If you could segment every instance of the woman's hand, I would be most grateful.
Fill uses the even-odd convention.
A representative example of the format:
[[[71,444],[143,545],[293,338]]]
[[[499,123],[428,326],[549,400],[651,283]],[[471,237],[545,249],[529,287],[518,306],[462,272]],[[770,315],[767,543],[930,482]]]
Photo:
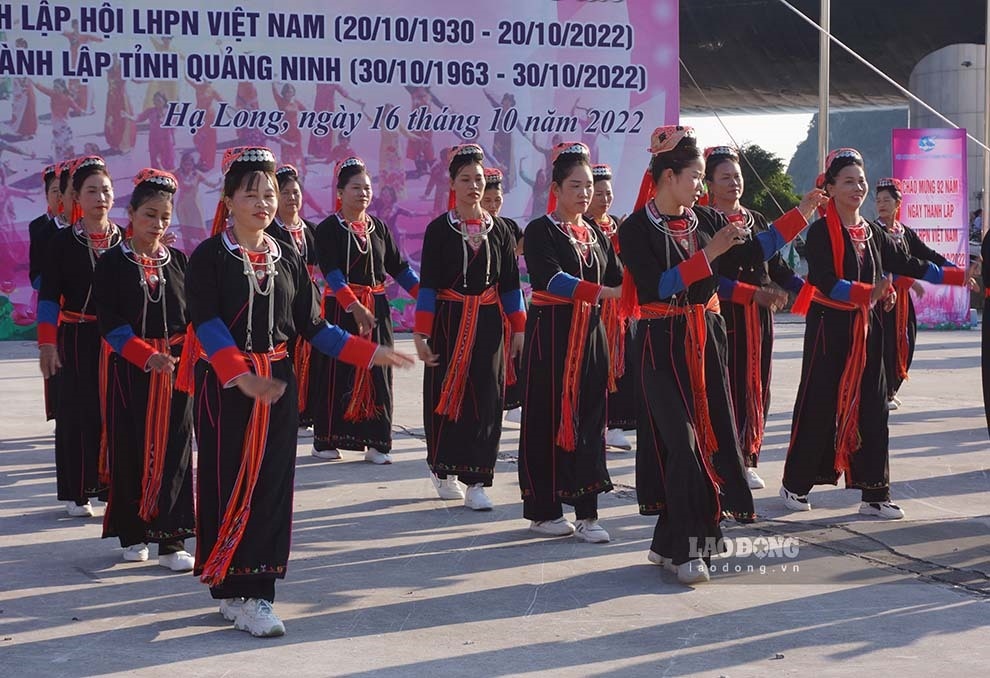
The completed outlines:
[[[981,260],[973,263],[968,270],[968,276],[967,287],[972,291],[979,291],[980,289],[981,266],[982,258]]]
[[[771,288],[759,288],[754,294],[753,299],[756,304],[762,307],[767,308],[773,313],[783,307],[786,303],[788,298],[785,292]]]
[[[366,337],[370,335],[376,323],[376,318],[372,312],[359,302],[354,302],[348,310],[352,315],[357,325],[359,334]]]
[[[736,245],[745,241],[747,229],[734,224],[730,224],[718,230],[703,250],[709,262],[710,262]]]
[[[510,358],[515,361],[520,355],[521,357],[524,348],[525,334],[522,332],[517,332],[512,334],[510,348]]]
[[[617,299],[621,298],[622,286],[608,287],[603,287],[600,296],[601,299]]]
[[[924,286],[920,284],[920,282],[916,281],[911,284],[911,289],[919,299],[923,298],[925,294],[925,290]]]
[[[435,367],[439,365],[439,356],[431,351],[428,345],[428,341],[425,336],[418,334],[414,334],[414,342],[418,357],[426,366]]]
[[[58,355],[57,347],[52,344],[42,344],[40,348],[39,364],[41,372],[44,378],[49,378],[55,375],[62,365]]]
[[[177,359],[169,354],[159,352],[152,355],[147,362],[146,367],[149,371],[153,371],[166,373],[170,373],[174,372]]]
[[[889,275],[882,278],[879,284],[875,285],[871,293],[871,299],[870,303],[871,307],[888,295],[892,287],[892,277]]]
[[[277,379],[262,377],[252,373],[248,373],[239,376],[233,382],[242,393],[250,398],[270,404],[275,402],[284,394],[286,387],[286,382]]]
[[[895,288],[891,288],[890,292],[883,300],[883,307],[884,311],[889,311],[893,310],[896,304],[897,298],[897,292]]]
[[[403,352],[396,351],[390,348],[382,346],[376,352],[373,359],[373,365],[383,367],[394,367],[403,369],[407,369],[413,366],[414,362],[413,356]]]
[[[828,196],[822,189],[815,188],[805,194],[802,199],[798,207],[806,221],[811,221],[816,209],[828,201]]]

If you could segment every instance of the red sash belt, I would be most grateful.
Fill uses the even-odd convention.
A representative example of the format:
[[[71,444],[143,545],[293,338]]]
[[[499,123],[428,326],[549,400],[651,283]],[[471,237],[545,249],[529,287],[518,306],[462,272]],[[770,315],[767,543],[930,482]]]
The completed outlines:
[[[476,338],[478,317],[481,305],[494,305],[500,303],[495,287],[489,287],[478,295],[464,295],[448,289],[439,290],[437,298],[442,301],[461,303],[463,307],[458,331],[445,378],[442,387],[441,397],[435,409],[435,413],[448,416],[452,421],[457,421],[461,415],[472,353]]]
[[[371,368],[355,366],[350,400],[344,413],[344,421],[355,422],[367,421],[376,417],[380,413],[375,404],[375,396]],[[374,286],[351,284],[349,286],[361,304],[374,314],[375,310],[374,296],[386,294],[386,288],[382,282]]]
[[[59,321],[63,323],[78,324],[96,322],[98,318],[94,315],[86,314],[72,311],[62,310],[59,315]]]
[[[621,301],[617,299],[604,299],[602,303],[602,320],[605,328],[610,354],[608,382],[608,392],[615,393],[618,389],[618,381],[624,375],[625,365],[625,355],[626,323],[620,312]]]
[[[895,302],[894,310],[895,318],[897,375],[902,381],[908,379],[908,356],[909,352],[908,325],[910,306],[909,287],[902,287],[898,292]]]
[[[580,389],[580,378],[593,304],[579,300],[559,296],[543,291],[533,291],[532,302],[534,306],[547,306],[564,305],[573,307],[572,317],[565,356],[561,401],[561,416],[555,440],[556,445],[566,451],[574,451],[576,447],[577,415],[579,407]]]
[[[762,380],[762,326],[759,305],[752,300],[746,303],[738,304],[742,307],[747,350],[746,361],[746,423],[741,442],[745,453],[759,454],[762,443],[764,428],[765,397]]]
[[[260,400],[254,400],[251,413],[244,436],[241,465],[225,510],[216,541],[201,574],[201,581],[211,586],[217,586],[225,580],[231,563],[245,531],[251,511],[251,501],[259,475],[267,443],[271,411],[271,405]],[[288,354],[286,344],[282,343],[266,353],[244,353],[256,375],[266,378],[272,378],[272,363],[286,358]]]
[[[715,481],[719,482],[717,475],[711,466],[710,459],[716,451],[718,446],[711,420],[709,409],[705,371],[705,355],[707,335],[705,312],[719,313],[720,309],[719,298],[715,294],[705,304],[674,305],[661,302],[654,302],[641,306],[641,317],[645,319],[665,319],[675,317],[686,317],[685,351],[694,408],[694,426],[699,447],[709,472]]]

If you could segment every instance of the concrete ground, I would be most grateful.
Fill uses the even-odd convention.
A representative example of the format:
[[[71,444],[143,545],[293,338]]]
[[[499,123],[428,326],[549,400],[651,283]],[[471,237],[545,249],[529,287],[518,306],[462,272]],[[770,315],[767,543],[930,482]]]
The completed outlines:
[[[522,518],[514,461],[519,428],[507,423],[493,493],[495,511],[479,514],[436,498],[427,478],[421,411],[420,368],[397,377],[395,464],[381,468],[366,463],[353,451],[338,463],[313,459],[306,436],[299,437],[293,549],[287,578],[278,585],[276,608],[287,625],[286,637],[256,640],[221,620],[205,587],[192,576],[172,574],[154,563],[124,563],[116,540],[100,540],[102,504],[93,519],[69,519],[55,500],[52,426],[42,418],[41,387],[33,345],[0,343],[0,380],[4,413],[0,459],[0,675],[13,676],[141,675],[146,676],[318,676],[699,675],[704,676],[987,675],[990,604],[990,521],[988,441],[982,406],[978,331],[922,332],[910,381],[902,388],[903,407],[891,417],[893,496],[907,511],[907,519],[890,522],[858,517],[858,492],[829,487],[813,491],[811,513],[785,513],[777,495],[800,368],[802,325],[783,317],[777,326],[772,407],[760,471],[769,487],[754,493],[762,521],[750,526],[727,526],[727,537],[796,537],[797,558],[717,558],[719,570],[711,584],[691,590],[645,560],[654,521],[636,513],[633,453],[608,454],[616,491],[601,498],[602,522],[612,534],[611,544],[595,545],[532,536]]]

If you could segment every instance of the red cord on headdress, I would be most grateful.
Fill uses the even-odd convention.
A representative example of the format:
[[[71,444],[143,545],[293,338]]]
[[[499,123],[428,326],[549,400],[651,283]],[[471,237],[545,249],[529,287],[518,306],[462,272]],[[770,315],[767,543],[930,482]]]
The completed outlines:
[[[634,211],[641,209],[655,196],[655,183],[653,180],[651,169],[647,168],[643,176],[634,207]]]
[[[225,230],[227,218],[229,215],[229,211],[222,197],[221,197],[218,203],[215,213],[211,232],[211,236],[217,236]]]

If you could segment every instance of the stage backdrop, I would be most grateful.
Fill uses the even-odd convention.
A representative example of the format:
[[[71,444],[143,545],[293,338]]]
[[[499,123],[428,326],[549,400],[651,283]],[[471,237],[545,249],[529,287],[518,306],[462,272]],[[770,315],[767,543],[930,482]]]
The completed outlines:
[[[377,0],[297,0],[291,4],[242,0],[202,4],[188,0],[153,2],[29,2],[0,3],[0,124],[2,181],[0,185],[0,338],[33,338],[35,298],[27,280],[28,222],[45,210],[38,170],[51,161],[94,152],[107,158],[117,191],[113,219],[124,225],[133,175],[145,165],[173,170],[181,181],[172,221],[180,248],[189,252],[206,236],[217,200],[222,149],[234,145],[265,144],[303,173],[306,219],[319,222],[333,210],[332,169],[335,160],[357,153],[373,173],[375,196],[371,211],[391,225],[404,255],[418,268],[424,225],[447,208],[446,148],[462,142],[481,143],[489,161],[506,173],[505,215],[526,222],[545,211],[549,180],[550,150],[555,142],[579,139],[591,146],[594,161],[610,163],[617,171],[615,212],[629,212],[648,156],[649,135],[656,126],[678,120],[678,10],[676,0],[628,3],[581,0],[502,0],[496,3],[468,3],[457,0],[411,3]],[[397,326],[411,327],[413,304],[393,286],[390,291]]]
[[[965,129],[894,129],[892,135],[893,173],[902,182],[903,196],[900,220],[915,231],[923,242],[959,267],[969,266],[966,142]],[[969,325],[970,294],[967,288],[939,286],[922,283],[927,288],[924,297],[914,300],[919,326],[947,328]]]

